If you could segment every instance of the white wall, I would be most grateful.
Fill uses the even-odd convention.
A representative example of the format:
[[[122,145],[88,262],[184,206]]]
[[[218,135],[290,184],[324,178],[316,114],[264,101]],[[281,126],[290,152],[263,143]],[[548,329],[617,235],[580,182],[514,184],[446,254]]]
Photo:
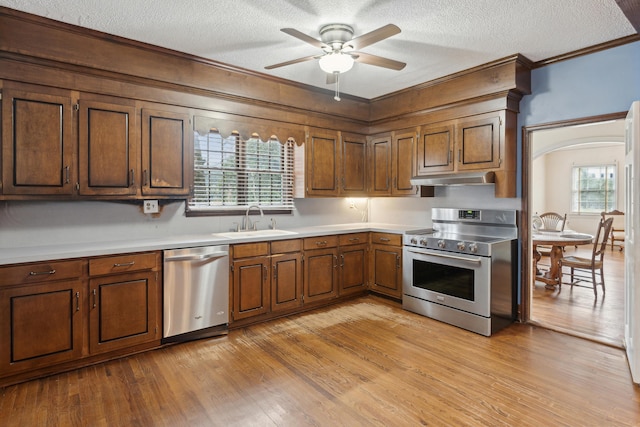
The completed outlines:
[[[623,177],[624,165],[624,145],[618,144],[604,147],[598,147],[594,148],[587,145],[580,149],[556,150],[541,156],[533,162],[532,181],[533,192],[532,205],[532,212],[540,213],[550,211],[557,212],[561,214],[567,213],[568,227],[577,231],[592,234],[596,231],[599,214],[571,214],[571,175],[573,166],[582,166],[614,163],[618,165],[617,174],[617,197],[618,209],[623,210],[624,202],[624,181]]]
[[[185,217],[185,202],[176,202],[163,206],[161,214],[155,217],[141,212],[141,204],[94,201],[61,201],[57,202],[37,201],[0,201],[0,248],[6,248],[51,245],[100,241],[111,241],[167,237],[187,234],[229,231],[233,226],[233,222],[241,221],[241,216]],[[279,228],[291,228],[316,225],[359,222],[362,218],[356,210],[350,209],[346,199],[295,199],[296,211],[290,215],[266,215],[261,219],[252,214],[252,220],[260,219],[259,228],[267,228],[272,216],[276,219]]]

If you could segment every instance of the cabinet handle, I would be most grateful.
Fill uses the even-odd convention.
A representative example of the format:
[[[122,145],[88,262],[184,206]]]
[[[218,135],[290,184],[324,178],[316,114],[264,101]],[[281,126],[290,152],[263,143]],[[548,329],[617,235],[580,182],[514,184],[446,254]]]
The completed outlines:
[[[265,264],[264,267],[264,279],[263,279],[266,283],[268,276],[268,268]]]
[[[461,149],[459,149],[458,152],[458,162],[460,163],[462,162],[462,158]]]
[[[389,177],[386,177],[385,185],[385,189],[389,189]]]
[[[357,242],[361,240],[358,238],[349,238],[348,240],[351,242]]]
[[[399,254],[397,257],[396,269],[397,267],[398,271],[401,267],[401,258]]]
[[[148,185],[148,174],[147,170],[144,170],[143,173],[143,185],[146,186]]]
[[[131,169],[130,173],[131,175],[131,186],[135,186],[135,169]]]
[[[52,275],[56,273],[56,271],[57,270],[53,269],[49,271],[39,272],[30,271],[29,275],[31,276],[48,275]]]
[[[273,268],[273,277],[274,281],[277,280],[277,266],[276,264]]]
[[[124,263],[114,263],[113,267],[117,267],[115,268],[122,267],[133,266],[135,263],[135,261],[130,261],[132,262]]]
[[[340,267],[343,268],[344,268],[344,254],[341,254],[341,262]]]
[[[448,164],[452,162],[452,160],[453,154],[451,149],[450,151],[449,149],[447,162]]]
[[[388,238],[381,237],[378,239],[382,242],[390,242],[390,239]]]
[[[398,188],[397,185],[397,177],[393,177],[393,188],[397,189]]]
[[[96,308],[97,305],[96,300],[97,296],[97,292],[96,289],[94,289],[92,290],[93,298],[93,308]]]
[[[76,292],[76,312],[79,311],[80,311],[80,293],[78,292]]]
[[[67,166],[65,168],[65,184],[69,184],[70,182],[70,168],[71,167]]]
[[[327,241],[317,241],[314,243],[318,246],[325,246],[327,245]]]
[[[334,256],[334,268],[337,268],[338,266],[337,256],[335,254]]]

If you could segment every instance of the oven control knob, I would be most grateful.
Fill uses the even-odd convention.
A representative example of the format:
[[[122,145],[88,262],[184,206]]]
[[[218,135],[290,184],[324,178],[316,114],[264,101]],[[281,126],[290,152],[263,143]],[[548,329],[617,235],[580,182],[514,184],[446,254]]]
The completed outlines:
[[[477,245],[478,244],[472,243],[469,245],[469,249],[471,253],[477,253],[478,248]]]
[[[445,241],[443,240],[438,240],[437,245],[438,247],[442,249],[445,248]]]
[[[413,237],[410,239],[410,243],[414,245],[416,245],[418,243],[417,238]]]
[[[425,239],[421,239],[420,241],[420,245],[423,246],[427,246],[427,240]]]
[[[465,243],[463,242],[458,242],[457,244],[457,248],[459,251],[463,251],[465,248]]]

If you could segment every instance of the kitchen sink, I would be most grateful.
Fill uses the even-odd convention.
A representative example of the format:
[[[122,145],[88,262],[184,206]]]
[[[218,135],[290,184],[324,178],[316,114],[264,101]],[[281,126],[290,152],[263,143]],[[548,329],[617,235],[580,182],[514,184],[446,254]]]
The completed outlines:
[[[267,229],[265,230],[254,230],[233,232],[215,233],[213,235],[232,239],[234,238],[257,237],[271,237],[287,235],[293,235],[298,234],[297,232],[285,230],[274,229]]]

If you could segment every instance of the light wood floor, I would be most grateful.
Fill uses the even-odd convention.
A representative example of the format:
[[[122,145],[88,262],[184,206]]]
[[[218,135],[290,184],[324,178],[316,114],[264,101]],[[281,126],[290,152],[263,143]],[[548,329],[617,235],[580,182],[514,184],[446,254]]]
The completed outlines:
[[[400,305],[372,295],[315,311],[233,331],[228,336],[182,344],[14,386],[0,390],[0,426],[365,426],[631,426],[640,424],[640,387],[632,384],[623,350],[528,325],[516,324],[488,338],[402,310]]]
[[[546,289],[543,283],[537,281],[532,291],[531,321],[542,326],[551,328],[616,346],[622,347],[624,335],[624,253],[616,248],[612,251],[608,248],[604,259],[605,263],[604,270],[605,275],[606,293],[602,295],[602,288],[598,286],[598,299],[594,298],[592,288],[574,287],[563,285],[561,289],[551,290]],[[579,246],[577,250],[571,246],[566,249],[566,254],[590,258],[591,246]],[[564,278],[569,282],[569,270],[565,269]],[[548,257],[543,257],[541,263],[548,263]],[[589,282],[585,286],[592,286]]]

